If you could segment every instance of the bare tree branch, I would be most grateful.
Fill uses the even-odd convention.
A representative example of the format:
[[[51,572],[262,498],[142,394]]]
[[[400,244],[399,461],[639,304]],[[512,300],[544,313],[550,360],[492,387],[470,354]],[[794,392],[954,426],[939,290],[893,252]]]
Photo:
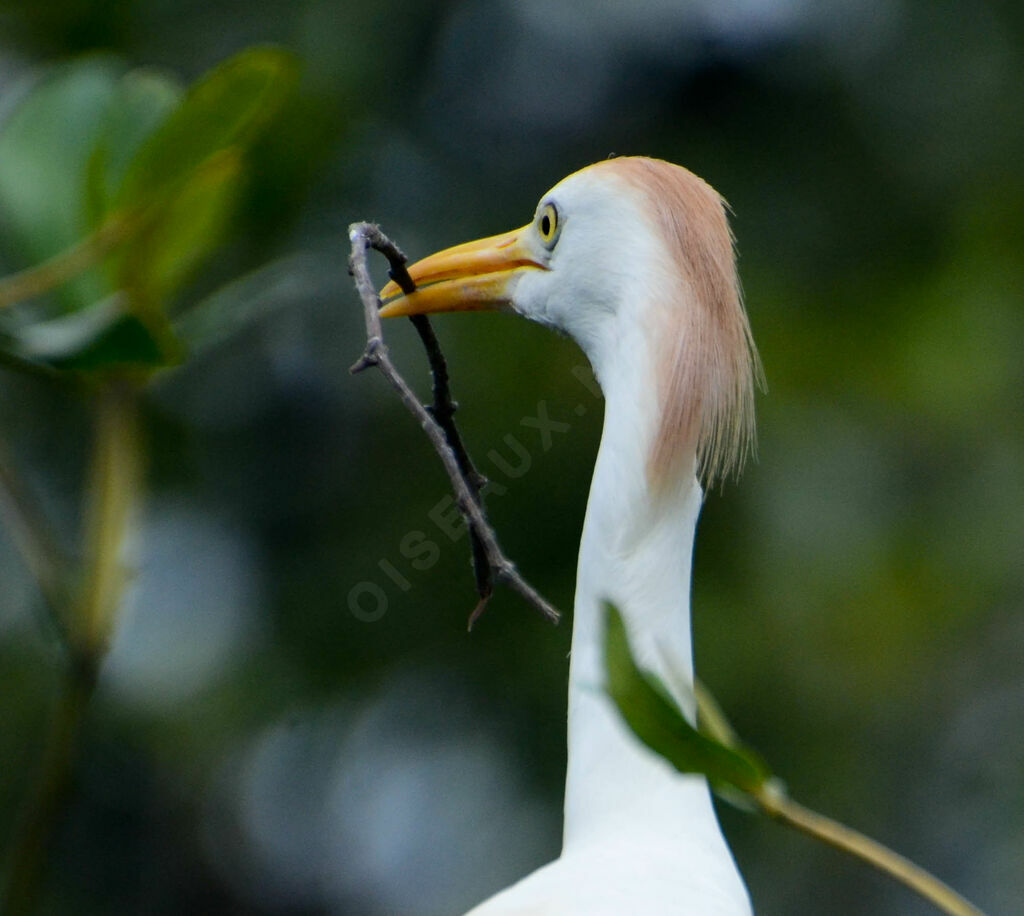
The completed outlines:
[[[0,912],[7,916],[27,916],[35,912],[57,827],[65,814],[73,786],[74,766],[85,718],[111,638],[126,579],[123,558],[124,545],[140,494],[141,474],[137,421],[137,389],[121,384],[104,387],[96,399],[96,426],[85,514],[81,587],[68,597],[69,605],[64,630],[68,658],[63,682],[32,791],[27,795],[20,823],[16,828],[7,861],[6,884],[0,891]],[[43,536],[41,531],[29,536],[34,539]],[[23,517],[22,524],[36,525]],[[46,562],[57,563],[56,556]]]
[[[476,502],[484,508],[483,489],[488,481],[476,470],[453,419],[458,406],[451,396],[447,364],[427,315],[415,315],[410,318],[424,346],[430,366],[433,384],[433,404],[427,408],[444,433],[447,441],[455,456],[461,474],[467,483]],[[470,619],[469,628],[484,609],[493,592],[493,575],[485,547],[475,527],[470,526],[473,569],[480,601]],[[407,294],[414,292],[416,287],[405,266],[405,255],[393,245],[394,251],[387,255],[391,265],[389,276]]]
[[[13,541],[19,550],[28,568],[35,578],[49,612],[49,620],[64,649],[69,646],[66,615],[69,596],[63,572],[67,567],[67,559],[42,509],[35,500],[26,482],[20,475],[4,440],[0,436],[0,515],[6,522]]]
[[[556,623],[561,615],[522,576],[503,552],[483,511],[481,491],[486,482],[476,470],[456,428],[453,416],[457,406],[451,399],[446,362],[426,316],[416,316],[413,320],[427,352],[433,376],[433,406],[424,406],[394,366],[383,339],[379,310],[381,306],[366,263],[369,249],[377,250],[389,260],[391,277],[407,294],[416,288],[405,267],[406,258],[399,248],[372,223],[355,223],[349,229],[351,245],[350,270],[363,305],[368,343],[361,357],[350,369],[353,374],[372,366],[379,368],[407,408],[420,423],[442,461],[451,481],[458,506],[470,530],[477,590],[480,598],[469,619],[470,629],[484,611],[493,592],[493,583],[498,582],[511,587],[549,619]]]
[[[461,474],[467,483],[475,500],[482,510],[484,506],[483,489],[487,482],[486,478],[477,471],[467,451],[454,421],[454,414],[458,406],[451,397],[447,365],[429,319],[424,315],[411,316],[411,321],[419,334],[428,356],[433,380],[433,404],[427,408],[444,432],[446,440],[454,453]],[[493,592],[493,574],[484,545],[475,527],[470,526],[472,560],[477,591],[480,601],[469,622],[469,628],[484,609]]]

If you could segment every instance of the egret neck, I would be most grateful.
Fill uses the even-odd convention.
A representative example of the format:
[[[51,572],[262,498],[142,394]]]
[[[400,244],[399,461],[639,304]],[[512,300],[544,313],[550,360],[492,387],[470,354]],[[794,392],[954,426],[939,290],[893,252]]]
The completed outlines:
[[[603,651],[604,602],[612,601],[622,614],[637,663],[661,678],[690,716],[694,715],[689,596],[693,542],[703,494],[696,473],[709,482],[740,468],[754,438],[754,383],[759,367],[740,293],[724,202],[711,187],[686,169],[660,160],[628,156],[597,163],[570,175],[543,196],[530,223],[514,231],[448,248],[408,268],[417,289],[405,296],[393,281],[382,290],[384,317],[488,309],[510,310],[571,335],[587,354],[606,397],[605,420],[579,552],[568,706],[568,762],[563,855],[473,911],[482,914],[750,914],[748,895],[720,831],[704,778],[678,773],[634,737],[606,696]]]
[[[709,833],[718,834],[704,779],[681,776],[636,740],[604,692],[603,603],[611,600],[622,613],[638,665],[658,675],[693,718],[690,612],[691,555],[702,496],[692,459],[672,485],[654,491],[645,470],[657,419],[643,405],[655,404],[646,340],[636,333],[637,323],[625,320],[618,341],[633,335],[638,339],[607,354],[589,353],[606,397],[604,426],[588,502],[578,563],[568,705],[568,765],[566,786],[564,841],[567,852],[578,842],[589,842],[628,823],[632,833],[638,829],[667,841],[705,821]]]

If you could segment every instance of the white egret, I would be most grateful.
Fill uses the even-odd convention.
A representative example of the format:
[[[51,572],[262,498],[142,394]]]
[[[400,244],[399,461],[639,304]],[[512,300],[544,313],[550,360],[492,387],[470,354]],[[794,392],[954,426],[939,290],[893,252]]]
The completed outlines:
[[[588,502],[578,563],[568,698],[568,755],[562,856],[474,909],[472,914],[750,914],[747,891],[718,826],[705,778],[680,774],[636,740],[603,692],[603,601],[610,600],[621,610],[636,660],[670,685],[693,681],[689,596],[693,540],[705,484],[741,467],[754,438],[753,400],[758,361],[738,287],[732,241],[722,199],[708,184],[682,167],[655,159],[630,157],[605,160],[568,176],[543,197],[531,223],[515,232],[457,246],[428,257],[409,268],[419,290],[405,297],[392,282],[383,291],[385,317],[449,311],[506,308],[570,334],[586,352],[606,398],[604,425]],[[677,698],[693,717],[693,696],[683,687]]]

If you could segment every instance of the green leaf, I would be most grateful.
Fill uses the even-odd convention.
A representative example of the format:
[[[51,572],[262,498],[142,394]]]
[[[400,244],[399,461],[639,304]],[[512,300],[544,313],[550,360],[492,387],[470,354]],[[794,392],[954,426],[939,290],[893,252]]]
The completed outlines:
[[[181,184],[209,157],[233,145],[245,143],[277,110],[293,87],[297,74],[295,59],[283,50],[267,47],[258,47],[243,51],[217,67],[190,88],[182,102],[147,140],[128,167],[117,200],[120,206],[144,205],[153,198],[172,191]]]
[[[608,679],[608,692],[627,724],[642,742],[665,759],[681,772],[705,774],[711,781],[751,794],[757,791],[771,775],[762,763],[747,751],[728,747],[706,736],[693,727],[673,702],[664,686],[638,669],[631,655],[626,632],[621,616],[614,606],[607,604],[605,656]]]
[[[100,225],[111,212],[129,166],[146,140],[180,103],[184,94],[181,85],[170,76],[147,69],[138,69],[125,74],[118,83],[102,122],[98,138],[91,152],[87,172],[88,177],[86,200],[88,223],[94,227]]]
[[[305,256],[296,256],[266,266],[231,282],[179,315],[172,326],[176,335],[188,349],[191,357],[205,354],[276,312],[306,303],[322,295],[315,259]]]
[[[242,171],[241,156],[237,149],[228,148],[208,158],[190,175],[176,194],[168,200],[152,223],[126,246],[118,259],[120,267],[120,286],[146,302],[163,304],[215,250],[224,237],[236,199]]]
[[[31,292],[56,288],[67,312],[81,321],[47,322],[8,335],[10,359],[83,372],[166,366],[180,359],[181,346],[163,312],[168,300],[223,240],[243,176],[242,151],[285,100],[298,75],[293,57],[272,47],[243,51],[203,77],[183,96],[171,79],[143,70],[123,75],[114,63],[93,59],[60,69],[26,96],[0,135],[0,216],[6,216],[10,243],[33,265],[58,255],[22,284]],[[75,258],[90,250],[85,242],[113,225],[127,227],[113,251],[95,245],[96,254]],[[44,268],[53,282],[41,282]]]
[[[73,248],[110,217],[114,194],[121,188],[127,167],[147,138],[179,103],[182,91],[170,78],[140,69],[123,75],[121,66],[109,58],[88,58],[55,69],[31,88],[0,130],[0,221],[8,247],[29,267]],[[69,312],[89,307],[114,292],[114,274],[95,265],[57,287],[57,301]]]
[[[150,370],[170,365],[180,360],[181,346],[168,327],[159,322],[148,324],[136,315],[126,312],[119,297],[111,297],[86,309],[45,322],[38,322],[21,329],[9,337],[0,348],[31,365],[84,372],[138,370]]]
[[[89,228],[84,207],[86,168],[120,78],[120,66],[105,58],[87,58],[58,68],[34,85],[7,119],[0,131],[0,225],[6,248],[27,266],[39,263],[68,248],[88,234]],[[110,291],[97,271],[81,274],[62,288],[58,299],[68,311],[95,302]]]

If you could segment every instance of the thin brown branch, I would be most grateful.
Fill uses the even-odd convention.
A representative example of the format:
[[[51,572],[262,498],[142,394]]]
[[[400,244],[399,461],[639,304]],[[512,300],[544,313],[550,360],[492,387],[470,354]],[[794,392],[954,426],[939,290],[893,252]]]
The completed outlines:
[[[62,644],[66,647],[68,639],[66,613],[68,603],[70,599],[62,571],[68,568],[67,560],[47,519],[17,467],[4,440],[0,436],[0,514],[6,522],[6,526],[27,567],[35,579],[50,614],[49,619]]]
[[[466,449],[453,418],[458,406],[451,396],[447,365],[429,319],[424,315],[415,315],[410,318],[419,335],[427,354],[431,369],[433,384],[433,404],[427,408],[444,432],[445,437],[454,454],[461,473],[468,485],[476,502],[482,509],[484,505],[483,489],[487,481],[476,469]],[[475,527],[470,526],[471,552],[477,591],[480,601],[468,620],[470,629],[486,607],[493,592],[493,576],[484,545]],[[410,292],[415,288],[410,278],[408,291],[403,285],[403,291]]]
[[[86,712],[95,688],[98,669],[84,658],[74,662],[60,690],[48,729],[44,752],[39,765],[37,780],[28,798],[7,863],[7,883],[0,901],[0,912],[5,916],[28,916],[35,911],[55,831],[62,817],[72,793],[75,762]]]
[[[470,628],[483,611],[490,596],[492,582],[499,582],[512,588],[554,623],[559,619],[559,612],[526,581],[503,552],[484,513],[479,495],[483,480],[476,472],[454,425],[455,403],[451,400],[445,362],[429,324],[425,322],[426,335],[420,331],[433,370],[435,403],[432,409],[424,406],[394,366],[384,342],[379,311],[381,304],[368,269],[367,256],[371,248],[385,255],[391,266],[391,275],[403,290],[412,291],[415,287],[405,268],[405,257],[397,246],[373,224],[357,223],[350,227],[349,235],[351,243],[350,269],[363,306],[367,337],[366,349],[350,371],[356,373],[372,366],[377,367],[396,391],[405,406],[419,422],[439,456],[451,481],[457,504],[474,538],[474,565],[480,599],[469,620]],[[454,432],[449,439],[440,419]],[[482,574],[479,567],[486,565],[486,572]]]
[[[458,406],[451,394],[447,363],[427,315],[412,315],[410,320],[418,333],[427,355],[431,371],[433,403],[427,409],[444,431],[445,437],[454,454],[461,473],[468,485],[476,502],[483,508],[483,490],[488,480],[476,470],[453,419]],[[470,629],[485,609],[493,593],[494,578],[484,545],[475,527],[470,526],[472,561],[479,602],[469,618]],[[406,257],[393,243],[384,252],[390,263],[389,276],[408,295],[417,288],[406,267]]]
[[[113,630],[126,579],[122,556],[139,494],[141,475],[136,393],[133,388],[115,385],[100,392],[96,412],[96,429],[86,511],[82,587],[72,604],[67,630],[69,650],[64,681],[53,715],[35,787],[29,796],[7,860],[7,882],[0,903],[0,912],[7,916],[26,916],[35,911],[56,830],[66,810],[73,786],[74,766],[83,725]]]

